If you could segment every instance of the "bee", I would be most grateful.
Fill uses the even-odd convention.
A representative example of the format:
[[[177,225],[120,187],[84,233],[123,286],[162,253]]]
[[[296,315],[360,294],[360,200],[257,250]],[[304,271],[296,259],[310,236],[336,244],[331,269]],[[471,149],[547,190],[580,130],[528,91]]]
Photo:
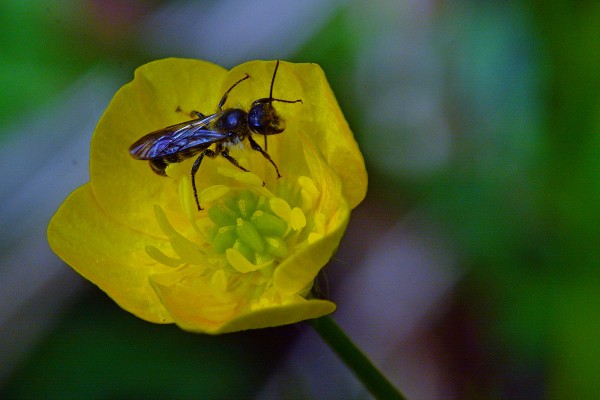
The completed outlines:
[[[238,108],[223,108],[231,91],[242,82],[251,77],[247,74],[232,85],[224,94],[217,106],[217,112],[210,115],[205,115],[197,111],[193,111],[197,118],[148,133],[129,147],[129,153],[135,160],[148,160],[152,170],[158,175],[167,176],[165,170],[170,163],[178,163],[199,154],[194,163],[191,170],[191,179],[194,196],[198,210],[202,210],[198,197],[195,178],[204,157],[214,158],[220,155],[242,171],[248,172],[236,159],[229,154],[229,147],[236,145],[240,145],[247,139],[252,150],[259,152],[267,160],[272,164],[277,174],[277,179],[281,177],[278,167],[267,152],[257,143],[251,134],[264,135],[265,141],[265,150],[267,136],[282,133],[285,129],[284,121],[278,115],[273,105],[274,102],[291,103],[301,103],[302,99],[292,100],[273,98],[273,88],[279,64],[277,59],[270,86],[269,97],[253,101],[248,112]]]

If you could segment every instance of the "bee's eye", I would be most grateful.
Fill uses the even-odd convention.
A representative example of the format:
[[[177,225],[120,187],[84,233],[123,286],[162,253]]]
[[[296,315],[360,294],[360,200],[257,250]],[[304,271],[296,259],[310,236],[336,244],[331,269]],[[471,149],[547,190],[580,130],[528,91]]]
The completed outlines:
[[[278,116],[271,102],[266,101],[256,101],[252,106],[248,114],[248,125],[253,132],[264,135],[268,135],[282,133],[284,130],[283,121]],[[264,100],[268,99],[260,99]]]

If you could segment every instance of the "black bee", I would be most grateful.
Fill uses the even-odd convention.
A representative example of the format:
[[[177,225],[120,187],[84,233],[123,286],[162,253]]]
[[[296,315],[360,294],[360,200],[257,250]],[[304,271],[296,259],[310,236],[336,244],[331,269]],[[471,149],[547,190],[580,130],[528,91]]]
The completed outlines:
[[[171,163],[178,163],[199,153],[191,169],[191,178],[194,195],[198,210],[202,210],[199,201],[195,181],[195,175],[199,168],[202,161],[205,156],[212,158],[221,155],[239,169],[248,172],[238,161],[229,154],[229,146],[240,144],[247,138],[252,149],[261,153],[274,167],[278,178],[281,177],[277,166],[270,156],[253,138],[251,134],[265,135],[265,149],[267,135],[280,134],[285,130],[284,122],[278,115],[272,103],[275,102],[292,103],[302,102],[302,100],[288,100],[273,98],[273,87],[279,63],[277,59],[270,87],[269,97],[255,100],[252,104],[248,112],[238,108],[222,109],[231,90],[245,80],[251,77],[247,74],[236,82],[225,92],[218,105],[216,113],[206,116],[196,111],[192,112],[199,118],[167,127],[150,133],[144,136],[130,146],[129,151],[132,157],[139,160],[148,160],[151,168],[157,175],[166,176],[165,168]]]

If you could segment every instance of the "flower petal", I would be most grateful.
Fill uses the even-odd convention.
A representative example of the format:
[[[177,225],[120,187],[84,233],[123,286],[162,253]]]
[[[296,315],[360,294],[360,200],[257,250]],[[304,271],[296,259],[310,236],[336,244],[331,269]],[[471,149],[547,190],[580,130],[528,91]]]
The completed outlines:
[[[314,118],[313,122],[318,129],[308,130],[328,163],[340,177],[344,183],[343,192],[351,208],[355,207],[362,201],[366,194],[367,184],[367,176],[363,157],[344,117],[322,70],[317,64],[294,64],[294,71],[303,86],[303,90],[311,95],[307,102],[310,109],[306,113]]]
[[[274,272],[273,281],[276,288],[286,293],[296,293],[311,285],[320,270],[328,261],[337,249],[350,217],[350,207],[341,193],[342,189],[341,182],[331,169],[318,155],[308,138],[303,143],[302,149],[307,163],[310,167],[310,175],[315,180],[316,184],[322,191],[319,201],[311,211],[313,214],[325,216],[323,232],[317,232],[324,235],[318,240],[311,242],[306,246],[299,249],[281,263]]]
[[[327,300],[309,299],[310,300],[301,299],[298,303],[294,303],[263,308],[240,316],[228,322],[217,330],[209,333],[222,333],[233,332],[241,330],[271,327],[295,323],[305,320],[317,318],[334,312],[336,308],[335,304]]]
[[[150,245],[168,252],[167,241],[154,239],[144,236],[138,232],[127,228],[111,219],[102,211],[94,198],[90,185],[86,184],[73,192],[61,206],[50,222],[48,229],[48,239],[52,250],[81,275],[96,284],[123,308],[143,319],[157,323],[171,323],[173,320],[148,282],[148,273],[168,272],[169,268],[152,260],[145,252],[145,246]]]
[[[205,287],[203,291],[197,287],[193,287],[181,284],[173,284],[172,279],[178,280],[178,277],[165,276],[153,276],[153,284],[165,305],[169,310],[176,324],[185,330],[193,332],[215,334],[277,326],[293,323],[308,319],[317,318],[335,311],[336,305],[328,300],[306,299],[299,296],[294,296],[294,301],[285,304],[268,306],[241,314],[237,313],[238,304],[233,297],[223,297],[214,293],[211,287]]]

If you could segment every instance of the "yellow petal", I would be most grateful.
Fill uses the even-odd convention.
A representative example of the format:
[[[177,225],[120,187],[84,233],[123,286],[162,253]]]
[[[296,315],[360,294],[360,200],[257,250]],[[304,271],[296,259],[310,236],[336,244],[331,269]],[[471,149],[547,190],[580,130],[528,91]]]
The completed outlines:
[[[305,112],[313,118],[314,129],[307,129],[306,132],[321,151],[326,161],[339,176],[344,183],[343,192],[351,208],[356,207],[363,199],[366,193],[367,185],[367,175],[362,155],[332,91],[321,68],[316,64],[293,64],[293,69],[305,93],[309,94],[307,104],[309,108]]]
[[[332,313],[336,308],[336,304],[326,300],[311,299],[307,300],[302,299],[297,303],[286,304],[281,306],[266,307],[238,317],[233,319],[212,332],[208,331],[207,333],[223,333],[232,332],[249,329],[254,329],[278,326],[299,322],[304,320],[317,318]],[[187,329],[192,331],[195,329]]]
[[[334,303],[324,300],[308,300],[298,297],[297,302],[267,307],[239,315],[235,312],[239,305],[233,298],[224,298],[212,295],[210,289],[204,290],[194,290],[190,287],[183,285],[162,285],[158,282],[155,286],[165,304],[171,312],[176,324],[185,330],[200,333],[218,334],[243,330],[279,326],[319,317],[333,312],[336,307]]]
[[[319,201],[311,212],[316,215],[324,215],[325,225],[323,229],[323,237],[319,240],[314,241],[307,246],[298,249],[280,264],[274,272],[273,281],[276,288],[287,293],[297,293],[310,286],[320,270],[334,254],[345,231],[350,215],[350,208],[345,198],[341,195],[342,189],[341,183],[331,169],[320,157],[313,144],[306,140],[301,147],[310,170],[310,175],[321,190]]]
[[[346,204],[340,204],[340,210],[333,215],[328,222],[327,235],[325,235],[318,240],[311,242],[309,246],[302,248],[281,263],[274,272],[273,281],[275,287],[285,293],[296,293],[301,291],[311,284],[314,280],[322,267],[326,264],[336,251],[349,219],[349,211]]]
[[[48,229],[48,240],[53,251],[85,278],[93,282],[117,302],[121,307],[146,320],[157,323],[169,323],[173,320],[148,282],[149,274],[167,271],[171,268],[156,262],[145,253],[145,246],[151,245],[166,252],[168,242],[147,237],[116,222],[103,213],[93,196],[89,183],[74,191],[61,206],[50,222]]]
[[[197,332],[212,332],[217,330],[225,323],[236,315],[236,311],[239,305],[235,298],[231,296],[221,296],[215,293],[216,289],[207,284],[203,286],[197,282],[192,286],[172,281],[180,278],[173,273],[153,275],[150,281],[159,296],[175,322],[184,329]]]

